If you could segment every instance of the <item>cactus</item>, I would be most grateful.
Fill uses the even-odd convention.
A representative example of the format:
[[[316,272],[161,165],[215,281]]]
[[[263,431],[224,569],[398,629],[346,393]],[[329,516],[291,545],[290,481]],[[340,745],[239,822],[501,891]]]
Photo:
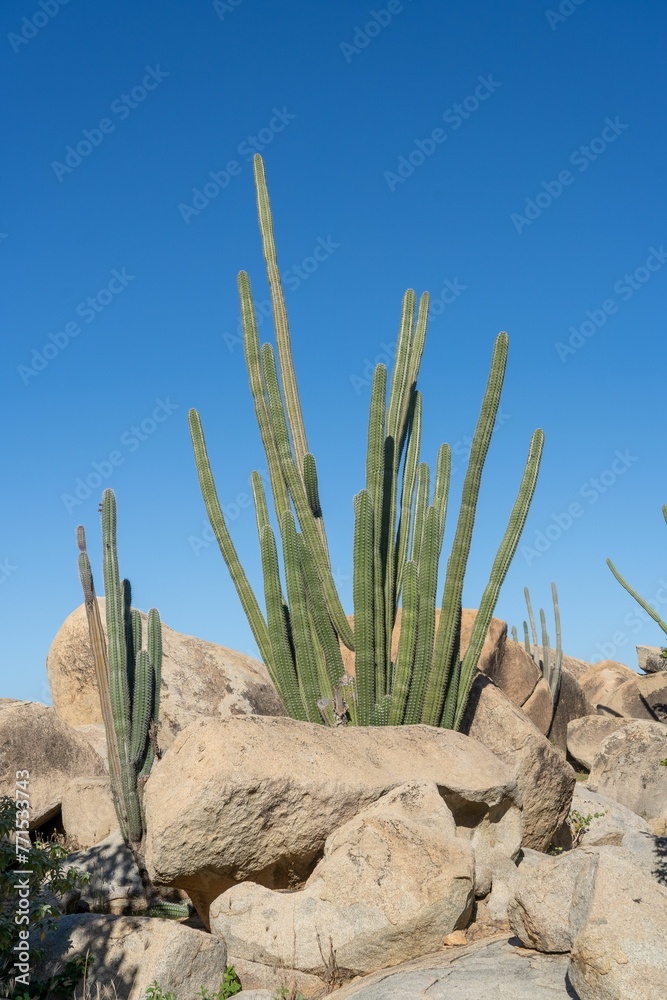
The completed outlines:
[[[142,619],[138,611],[131,609],[131,593],[129,581],[120,581],[116,542],[116,503],[113,491],[107,488],[104,492],[101,506],[106,606],[107,637],[105,641],[83,526],[76,528],[79,551],[79,570],[83,591],[103,720],[106,732],[112,793],[122,835],[137,856],[141,857],[143,851],[144,823],[142,797],[143,786],[154,761],[159,714],[162,650],[160,617],[156,609],[149,610],[147,624],[147,649],[142,649]]]
[[[667,622],[660,618],[659,614],[628,584],[615,567],[609,557],[606,562],[614,576],[625,589],[640,605],[643,609],[659,626],[667,634]],[[662,510],[663,518],[667,524],[667,505],[662,505]],[[663,657],[667,656],[667,650],[663,649],[661,654]]]
[[[554,655],[552,659],[550,640],[547,629],[545,612],[541,607],[539,611],[541,635],[541,645],[539,644],[535,620],[528,588],[524,587],[524,593],[530,625],[530,634],[528,621],[523,621],[524,646],[526,651],[540,669],[544,679],[548,684],[552,701],[552,722],[559,701],[562,677],[562,652],[561,625],[556,585],[552,581],[551,589],[554,612],[556,645]],[[517,629],[512,626],[512,633],[514,641],[518,641]],[[532,645],[530,639],[531,634],[532,635]]]
[[[403,297],[395,361],[390,380],[383,364],[374,370],[368,426],[365,486],[356,496],[353,559],[354,632],[344,613],[332,575],[315,459],[308,446],[292,358],[290,334],[277,260],[272,217],[262,158],[257,154],[254,165],[259,224],[273,307],[277,354],[270,344],[261,345],[248,274],[241,272],[238,279],[246,362],[255,412],[267,460],[275,517],[282,544],[277,545],[260,476],[253,472],[252,482],[264,580],[263,612],[237,557],[216,492],[199,413],[190,410],[189,423],[199,481],[210,522],[264,661],[291,717],[331,725],[372,725],[420,723],[460,728],[479,656],[501,586],[521,535],[536,483],[543,446],[543,431],[534,432],[519,491],[490,573],[466,655],[460,656],[461,599],[483,468],[497,415],[508,350],[507,333],[498,334],[463,488],[463,497],[446,574],[438,627],[436,633],[436,597],[448,502],[452,449],[444,443],[438,451],[434,478],[420,458],[422,399],[416,387],[428,322],[429,296],[408,290]],[[355,652],[355,678],[344,673],[340,644]],[[401,605],[402,627],[396,657],[391,658],[392,636]]]

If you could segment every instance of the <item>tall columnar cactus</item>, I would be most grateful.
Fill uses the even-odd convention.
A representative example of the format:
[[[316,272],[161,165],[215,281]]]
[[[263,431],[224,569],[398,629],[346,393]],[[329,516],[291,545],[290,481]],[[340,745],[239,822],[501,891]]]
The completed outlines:
[[[523,588],[528,614],[528,621],[523,621],[523,640],[526,651],[540,668],[544,679],[548,684],[552,701],[552,719],[559,701],[562,677],[562,662],[563,658],[562,647],[560,613],[556,585],[552,581],[551,589],[554,613],[556,645],[553,658],[546,623],[545,611],[540,608],[539,614],[540,618],[541,644],[538,643],[538,635],[528,587]],[[513,640],[518,641],[517,629],[512,627]]]
[[[156,608],[149,611],[147,622],[147,648],[143,649],[142,620],[139,612],[131,608],[131,593],[129,581],[120,579],[116,543],[116,503],[113,491],[106,489],[101,504],[107,636],[103,632],[83,526],[77,527],[77,540],[80,551],[79,568],[94,660],[96,677],[107,741],[112,792],[122,835],[135,852],[142,853],[144,829],[142,798],[143,786],[154,760],[159,710],[162,657],[161,622]]]
[[[667,624],[651,606],[628,584],[615,567],[610,558],[605,561],[615,577],[618,581],[625,589],[639,604],[643,609],[659,626],[667,635]],[[667,505],[662,505],[662,510],[663,518],[667,524]],[[662,653],[663,658],[667,656],[667,650],[663,646]]]
[[[427,463],[420,462],[422,400],[416,386],[426,335],[429,299],[425,292],[417,303],[414,291],[408,289],[403,300],[395,361],[390,380],[383,364],[375,368],[370,401],[365,486],[355,498],[353,565],[354,632],[344,613],[332,576],[314,458],[308,447],[292,359],[290,335],[277,260],[271,212],[261,156],[254,157],[259,222],[273,306],[278,358],[269,343],[261,346],[249,279],[244,271],[238,277],[246,361],[255,411],[266,456],[275,517],[283,545],[277,545],[261,478],[255,472],[252,479],[264,580],[265,614],[251,588],[230,537],[216,490],[199,414],[191,409],[189,422],[199,480],[209,519],[265,663],[290,715],[300,719],[335,724],[386,724],[421,723],[460,728],[483,643],[499,592],[520,537],[534,492],[543,446],[542,430],[533,433],[519,492],[494,561],[465,656],[460,655],[461,598],[483,468],[497,415],[508,350],[507,334],[498,334],[464,483],[461,507],[445,577],[439,623],[436,631],[438,575],[448,502],[452,450],[445,443],[439,448],[433,480]],[[344,673],[341,644],[355,651],[355,678]],[[392,638],[400,605],[403,623],[396,656],[392,658]]]

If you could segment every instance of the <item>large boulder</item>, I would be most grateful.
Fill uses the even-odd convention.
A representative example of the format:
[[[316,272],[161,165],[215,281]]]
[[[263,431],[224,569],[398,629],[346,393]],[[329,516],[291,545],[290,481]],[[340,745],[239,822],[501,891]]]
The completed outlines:
[[[640,870],[624,852],[616,847],[600,848],[594,880],[584,879],[576,885],[570,920],[575,932],[569,969],[570,981],[582,1000],[667,1000],[667,888]]]
[[[639,668],[646,673],[658,673],[667,671],[667,657],[662,656],[662,647],[656,647],[641,645],[637,645],[636,648]]]
[[[562,666],[560,691],[548,737],[553,744],[565,754],[567,747],[567,736],[568,726],[571,721],[594,715],[595,710],[586,697],[578,681],[565,665]]]
[[[596,711],[601,714],[609,713],[609,703],[618,687],[638,675],[626,665],[610,660],[606,660],[592,665],[578,677],[579,683],[585,696]]]
[[[253,881],[272,889],[293,888],[304,884],[321,855],[328,835],[396,786],[415,780],[435,782],[459,825],[470,829],[484,825],[493,830],[516,822],[519,794],[513,771],[486,747],[458,732],[426,726],[328,728],[287,718],[248,716],[224,720],[201,720],[182,731],[170,751],[154,767],[146,785],[144,798],[147,824],[146,863],[155,884],[178,886],[187,892],[205,922],[211,901],[238,881]]]
[[[540,669],[522,645],[507,638],[501,656],[496,656],[487,663],[479,667],[503,692],[515,706],[520,707],[526,703],[535,690],[542,676]]]
[[[118,831],[114,831],[102,841],[87,849],[70,854],[65,863],[91,876],[81,891],[81,902],[91,911],[105,912],[120,915],[136,914],[141,911],[145,911],[148,905],[139,871],[134,856]]]
[[[439,949],[444,935],[468,923],[474,902],[475,861],[472,843],[458,835],[454,817],[434,783],[412,782],[394,789],[328,836],[322,859],[302,890],[285,894],[250,882],[237,885],[218,897],[210,907],[211,932],[225,941],[231,954],[245,960],[279,968],[289,966],[325,980],[334,956],[338,972],[344,979],[393,965]]]
[[[626,718],[644,719],[667,723],[667,673],[662,672],[643,676],[636,675],[617,688],[609,702],[609,709],[614,713]]]
[[[600,751],[605,739],[619,729],[628,724],[628,720],[609,715],[590,715],[574,719],[568,723],[567,732],[567,751],[574,760],[587,770],[591,769],[594,759]]]
[[[522,707],[522,711],[544,737],[548,734],[553,719],[553,701],[549,685],[541,676],[534,690]]]
[[[478,673],[473,684],[462,730],[483,744],[512,769],[516,776],[523,803],[524,825],[523,846],[546,852],[569,813],[576,776],[572,768],[531,722],[488,678]]]
[[[660,764],[667,758],[667,727],[661,723],[637,720],[621,728],[606,739],[594,761],[588,781],[588,787],[619,802],[647,820],[667,818],[667,767]]]
[[[87,741],[69,725],[59,718],[53,708],[40,703],[0,698],[0,795],[9,795],[14,798],[18,780],[27,780],[27,797],[30,804],[29,829],[37,828],[56,815],[62,804],[64,790],[71,779],[81,777],[104,777],[106,772],[103,762]]]
[[[161,723],[159,737],[162,747],[169,747],[179,731],[195,719],[203,717],[227,717],[241,714],[284,715],[284,708],[263,664],[243,654],[209,642],[177,632],[162,624],[163,653],[160,710]],[[102,720],[85,609],[81,604],[64,622],[52,643],[47,658],[47,670],[55,711],[59,717],[73,726],[100,724]],[[104,598],[98,598],[104,628],[105,617]],[[145,630],[147,616],[141,612]]]
[[[218,991],[224,977],[227,955],[225,943],[202,931],[182,925],[172,920],[96,914],[77,914],[59,918],[56,930],[48,934],[44,942],[45,956],[31,973],[31,981],[42,982],[61,969],[64,963],[76,956],[81,956],[90,951],[94,959],[85,981],[79,983],[74,994],[76,1000],[97,996],[113,996],[123,1000],[143,1000],[147,988],[156,980],[165,994],[171,993],[181,1000],[201,1000],[201,987],[212,993]]]

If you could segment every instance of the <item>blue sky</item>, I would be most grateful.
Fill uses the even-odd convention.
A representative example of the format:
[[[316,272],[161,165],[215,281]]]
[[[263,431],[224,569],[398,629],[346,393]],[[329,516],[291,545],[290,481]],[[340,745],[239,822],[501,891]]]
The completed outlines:
[[[373,363],[391,357],[405,287],[431,291],[433,307],[420,383],[424,398],[423,457],[433,462],[441,440],[455,448],[447,552],[458,508],[469,437],[475,428],[495,335],[508,330],[510,350],[501,414],[486,466],[463,604],[477,606],[521,476],[531,432],[541,426],[547,437],[540,479],[524,536],[502,591],[496,614],[521,627],[524,584],[551,619],[550,581],[558,583],[565,652],[586,659],[609,657],[636,666],[635,642],[659,644],[664,635],[637,607],[604,565],[608,555],[641,593],[667,612],[667,549],[663,370],[667,276],[665,8],[657,0],[539,3],[326,2],[122,0],[112,5],[20,0],[1,10],[0,67],[4,95],[0,263],[3,273],[3,508],[0,557],[1,695],[49,701],[44,658],[61,622],[82,600],[76,565],[75,527],[85,524],[99,593],[102,589],[98,501],[106,485],[118,496],[121,572],[132,580],[137,606],[156,606],[172,628],[252,653],[253,641],[220,553],[209,538],[188,435],[187,409],[198,407],[233,538],[255,584],[261,583],[247,477],[264,464],[238,336],[237,271],[248,269],[260,311],[268,295],[255,212],[251,156],[258,149],[265,159],[309,443],[318,461],[330,547],[345,606],[351,610],[352,496],[362,487],[370,376]]]

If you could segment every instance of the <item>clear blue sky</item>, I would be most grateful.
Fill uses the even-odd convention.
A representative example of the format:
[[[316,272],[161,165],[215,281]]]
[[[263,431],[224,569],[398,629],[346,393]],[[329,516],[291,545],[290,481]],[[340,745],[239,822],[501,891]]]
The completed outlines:
[[[423,457],[432,461],[441,440],[455,447],[447,552],[463,480],[465,441],[474,429],[495,335],[507,329],[511,348],[501,411],[484,478],[463,603],[476,607],[518,486],[531,433],[539,425],[547,434],[542,472],[523,540],[501,594],[496,614],[521,627],[524,584],[549,611],[551,580],[559,587],[565,651],[584,659],[610,657],[635,666],[635,642],[660,643],[664,635],[654,623],[633,616],[636,606],[604,565],[609,555],[640,591],[667,611],[667,532],[660,506],[667,502],[664,386],[667,268],[666,11],[658,0],[539,3],[313,0],[307,3],[146,1],[87,5],[80,0],[17,0],[1,12],[2,132],[0,247],[3,282],[1,615],[1,695],[49,701],[44,659],[57,628],[82,599],[76,566],[75,527],[85,523],[98,589],[102,592],[98,504],[103,486],[113,487],[118,498],[121,571],[132,580],[138,607],[158,606],[167,625],[248,652],[253,641],[217,546],[208,542],[186,420],[188,407],[199,408],[233,537],[253,580],[260,584],[254,518],[247,504],[248,476],[263,460],[239,341],[236,273],[248,268],[260,307],[267,294],[255,209],[250,155],[260,147],[265,157],[307,430],[318,461],[330,546],[346,606],[351,609],[352,495],[362,486],[370,367],[394,343],[403,289],[430,290],[435,304],[420,382],[425,404]],[[86,499],[75,498],[75,488],[97,470],[105,479]]]

